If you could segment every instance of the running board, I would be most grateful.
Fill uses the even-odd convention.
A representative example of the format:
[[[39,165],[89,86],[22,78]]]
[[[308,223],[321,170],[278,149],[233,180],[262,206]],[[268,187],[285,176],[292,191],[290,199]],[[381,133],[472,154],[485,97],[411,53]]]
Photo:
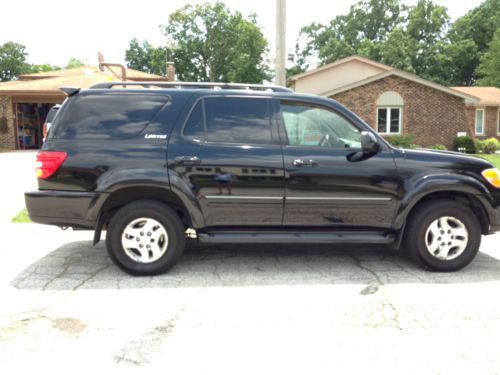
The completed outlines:
[[[395,236],[391,234],[387,234],[383,232],[351,231],[335,232],[247,232],[249,233],[241,232],[237,233],[233,232],[222,232],[198,233],[198,239],[204,243],[344,243],[359,244],[363,243],[368,244],[391,244],[395,242]]]

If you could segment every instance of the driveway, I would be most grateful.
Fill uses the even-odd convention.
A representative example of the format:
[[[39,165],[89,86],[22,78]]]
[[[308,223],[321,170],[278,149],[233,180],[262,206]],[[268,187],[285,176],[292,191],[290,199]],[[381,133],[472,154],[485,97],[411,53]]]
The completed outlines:
[[[67,231],[31,224],[4,224],[0,225],[3,240],[0,249],[0,372],[8,374],[32,370],[59,373],[99,371],[189,374],[269,374],[394,373],[499,374],[500,319],[500,235],[484,237],[480,253],[474,262],[463,271],[450,274],[426,272],[383,247],[353,246],[202,246],[190,242],[178,265],[165,275],[139,278],[128,276],[112,264],[102,243],[92,248],[91,233]]]

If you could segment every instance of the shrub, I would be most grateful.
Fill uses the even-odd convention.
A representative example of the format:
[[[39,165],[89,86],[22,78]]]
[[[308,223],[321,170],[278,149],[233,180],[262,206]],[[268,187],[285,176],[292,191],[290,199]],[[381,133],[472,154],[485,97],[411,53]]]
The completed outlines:
[[[488,154],[493,154],[498,150],[500,149],[500,142],[495,138],[488,138],[490,139],[482,140],[476,140],[476,148],[479,153]]]
[[[467,153],[475,153],[476,151],[476,147],[474,141],[471,137],[467,136],[459,136],[454,139],[453,144],[454,149],[458,151],[464,151]]]
[[[416,147],[411,147],[413,146],[417,146],[412,144],[413,141],[415,137],[412,135],[394,135],[392,136],[388,136],[384,137],[390,144],[396,147],[407,148],[418,148]]]
[[[427,147],[430,149],[437,150],[441,150],[446,151],[447,149],[448,148],[444,145],[440,144],[435,144]]]

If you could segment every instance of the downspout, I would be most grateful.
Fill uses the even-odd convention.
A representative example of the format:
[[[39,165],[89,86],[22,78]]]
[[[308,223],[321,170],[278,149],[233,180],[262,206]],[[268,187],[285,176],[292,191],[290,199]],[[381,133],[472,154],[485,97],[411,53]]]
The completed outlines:
[[[122,81],[126,81],[127,80],[126,73],[126,69],[124,65],[115,63],[107,63],[103,62],[99,64],[99,69],[103,70],[103,67],[119,67],[121,70],[121,79]],[[116,75],[111,69],[110,69],[112,73]]]

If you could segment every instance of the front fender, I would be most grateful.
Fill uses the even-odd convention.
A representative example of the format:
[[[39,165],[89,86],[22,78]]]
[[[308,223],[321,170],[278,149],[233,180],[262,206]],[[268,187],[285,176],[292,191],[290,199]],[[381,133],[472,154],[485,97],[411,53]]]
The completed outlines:
[[[476,179],[471,176],[447,173],[449,174],[442,174],[420,177],[414,180],[410,180],[405,183],[405,193],[401,200],[395,219],[394,226],[397,229],[401,229],[409,214],[416,205],[423,199],[430,194],[442,192],[453,193],[451,192],[473,195],[481,204],[490,217],[494,200],[486,186]]]

